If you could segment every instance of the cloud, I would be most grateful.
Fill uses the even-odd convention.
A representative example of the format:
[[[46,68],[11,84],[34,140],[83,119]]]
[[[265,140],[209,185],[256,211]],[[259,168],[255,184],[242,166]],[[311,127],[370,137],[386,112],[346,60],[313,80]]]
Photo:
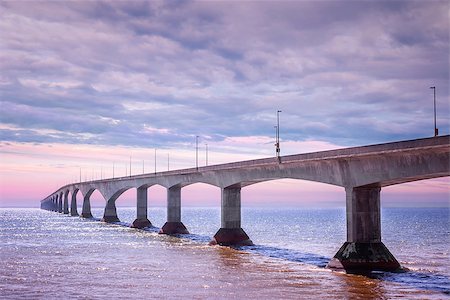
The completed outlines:
[[[35,3],[3,1],[0,28],[2,33],[0,90],[1,94],[1,123],[9,128],[2,128],[1,139],[5,141],[38,142],[111,145],[173,147],[191,142],[194,135],[207,136],[216,143],[226,142],[228,137],[272,137],[276,110],[282,109],[281,133],[286,142],[317,140],[342,145],[357,145],[426,136],[432,132],[432,95],[428,86],[438,86],[438,124],[443,134],[448,133],[450,109],[448,102],[449,57],[448,2],[384,1],[358,3],[343,1],[321,2],[214,2],[140,1],[130,2],[76,2],[63,4],[54,1]]]

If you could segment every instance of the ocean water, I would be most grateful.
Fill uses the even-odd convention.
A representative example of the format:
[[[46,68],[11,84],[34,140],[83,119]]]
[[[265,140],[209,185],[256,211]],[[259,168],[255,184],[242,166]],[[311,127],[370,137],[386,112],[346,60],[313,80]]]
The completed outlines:
[[[405,269],[402,273],[376,272],[368,276],[347,274],[326,269],[325,265],[345,241],[345,209],[276,209],[242,208],[242,226],[256,245],[238,248],[207,245],[220,226],[220,208],[182,208],[182,220],[192,234],[180,237],[158,235],[158,228],[139,230],[127,227],[135,218],[135,209],[118,207],[121,224],[107,224],[93,219],[89,220],[37,209],[0,209],[0,299],[145,299],[364,299],[450,299],[450,221],[448,208],[388,208],[382,210],[382,240]],[[154,226],[161,227],[165,221],[166,208],[149,208],[149,218]],[[93,208],[93,216],[102,216],[102,210]]]

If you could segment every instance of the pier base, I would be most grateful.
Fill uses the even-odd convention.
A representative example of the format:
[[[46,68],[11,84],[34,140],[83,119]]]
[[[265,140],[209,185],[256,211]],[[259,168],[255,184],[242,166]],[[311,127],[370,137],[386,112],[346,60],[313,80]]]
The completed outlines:
[[[92,214],[90,213],[82,213],[80,216],[80,217],[85,218],[93,218]]]
[[[382,242],[364,243],[366,242],[345,242],[336,254],[328,264],[327,267],[333,269],[344,269],[351,272],[370,271],[376,270],[379,271],[395,271],[399,269],[400,265],[399,263],[392,254]]]
[[[189,234],[188,230],[182,222],[166,222],[159,232],[161,234]]]
[[[111,223],[120,222],[119,218],[116,216],[104,216],[101,220],[102,222]]]
[[[139,228],[151,227],[152,225],[152,223],[146,218],[144,219],[138,219],[134,220],[131,226],[133,228]]]
[[[217,244],[227,246],[235,245],[236,246],[240,246],[253,245],[253,243],[250,239],[249,237],[242,228],[220,228],[216,234],[215,233],[213,240],[209,243],[212,244]]]

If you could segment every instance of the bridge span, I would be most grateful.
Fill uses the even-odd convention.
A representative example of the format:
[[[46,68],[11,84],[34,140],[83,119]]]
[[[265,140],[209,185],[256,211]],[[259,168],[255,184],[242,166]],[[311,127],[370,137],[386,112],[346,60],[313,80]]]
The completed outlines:
[[[250,239],[241,226],[241,188],[259,182],[285,178],[297,179],[327,183],[345,188],[346,196],[347,239],[328,265],[332,268],[343,268],[347,270],[396,270],[401,266],[381,240],[380,201],[380,192],[382,187],[419,180],[450,176],[450,135],[443,136],[318,152],[303,154],[284,156],[279,160],[275,157],[194,168],[83,182],[65,185],[41,201],[41,208],[78,217],[76,198],[78,192],[82,193],[83,199],[81,217],[92,218],[90,203],[90,196],[97,189],[105,199],[103,222],[118,222],[115,202],[122,193],[131,188],[137,188],[136,202],[137,216],[132,226],[138,228],[152,226],[147,214],[147,189],[153,185],[161,185],[167,189],[167,221],[161,229],[160,234],[184,234],[189,232],[181,220],[181,188],[196,183],[206,183],[219,187],[221,191],[221,225],[212,241],[221,245],[247,245],[252,243]]]

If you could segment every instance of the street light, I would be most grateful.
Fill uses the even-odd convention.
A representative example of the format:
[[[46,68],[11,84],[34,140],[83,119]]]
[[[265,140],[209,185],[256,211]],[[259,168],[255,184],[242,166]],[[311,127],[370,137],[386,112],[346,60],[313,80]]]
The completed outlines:
[[[197,134],[196,139],[196,170],[198,170],[198,140],[199,136]]]
[[[278,162],[281,162],[280,153],[280,130],[279,113],[283,111],[280,110],[277,110],[277,118],[276,135],[276,144],[275,142],[276,150],[276,156],[278,160]]]
[[[206,166],[208,166],[208,145],[209,144],[205,143],[206,151]]]
[[[155,147],[154,152],[154,173],[156,177],[156,153],[157,149]]]
[[[434,135],[435,137],[438,136],[438,129],[436,123],[436,87],[434,86],[429,88],[432,89],[433,89],[434,95]]]

